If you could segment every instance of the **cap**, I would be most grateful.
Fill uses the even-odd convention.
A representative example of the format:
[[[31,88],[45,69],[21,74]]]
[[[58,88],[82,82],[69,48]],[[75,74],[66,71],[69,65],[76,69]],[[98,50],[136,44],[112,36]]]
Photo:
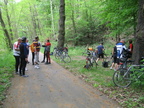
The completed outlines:
[[[22,37],[22,41],[26,41],[27,38],[26,37]]]

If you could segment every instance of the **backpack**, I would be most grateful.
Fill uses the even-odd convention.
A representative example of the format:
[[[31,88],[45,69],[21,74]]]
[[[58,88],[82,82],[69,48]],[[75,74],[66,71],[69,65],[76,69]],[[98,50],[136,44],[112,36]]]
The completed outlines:
[[[102,61],[102,66],[106,68],[107,66],[108,68],[108,62],[104,61],[103,63]]]

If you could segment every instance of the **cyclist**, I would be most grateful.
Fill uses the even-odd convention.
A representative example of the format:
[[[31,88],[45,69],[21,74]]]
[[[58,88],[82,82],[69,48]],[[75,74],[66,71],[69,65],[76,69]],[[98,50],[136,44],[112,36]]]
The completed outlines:
[[[128,48],[130,56],[129,58],[133,57],[132,56],[133,48],[132,40],[129,40],[129,47]]]
[[[103,43],[100,43],[99,47],[98,45],[97,48],[96,52],[98,55],[98,57],[96,61],[97,63],[101,57],[102,58],[104,62],[104,48]]]
[[[32,54],[32,65],[34,65],[35,52],[34,44],[33,43],[30,45],[30,49]],[[35,41],[34,39],[33,42]]]
[[[20,56],[21,60],[20,67],[19,73],[20,71],[20,76],[27,77],[29,76],[27,75],[25,75],[25,71],[26,65],[28,61],[28,45],[26,44],[26,40],[27,38],[26,37],[22,37],[22,43],[20,45]]]
[[[50,54],[50,50],[51,44],[49,39],[48,39],[45,45],[46,45],[46,50],[45,51],[47,59],[46,63],[44,64],[51,64]]]
[[[117,49],[116,44],[113,48],[112,53],[113,61],[110,68],[111,69],[117,70],[114,68],[116,68],[117,58]]]
[[[41,45],[39,41],[39,37],[37,35],[35,38],[35,41],[33,42],[35,50],[35,64],[38,64],[39,60],[39,56],[40,46]]]
[[[13,45],[13,54],[15,58],[15,73],[18,74],[18,70],[20,63],[20,52],[19,47],[21,42],[21,38],[18,38],[17,43],[16,41]]]
[[[125,45],[125,40],[123,39],[121,39],[120,42],[119,41],[116,45],[117,55],[117,62],[116,69],[117,71],[120,61],[120,59],[123,58],[123,53],[122,55],[123,50],[127,50],[127,49]]]

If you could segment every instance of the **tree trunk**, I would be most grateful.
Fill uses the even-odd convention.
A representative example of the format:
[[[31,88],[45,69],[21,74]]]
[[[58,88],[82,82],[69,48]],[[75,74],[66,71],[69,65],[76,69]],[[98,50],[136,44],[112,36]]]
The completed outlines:
[[[59,23],[59,30],[58,39],[58,43],[57,47],[64,47],[65,37],[65,0],[60,0],[60,8],[59,12],[60,16]]]
[[[133,59],[134,59],[136,64],[139,64],[139,62],[142,56],[144,56],[144,49],[143,51],[144,47],[144,9],[143,4],[144,6],[144,0],[140,0],[138,1],[139,3],[138,16],[137,31],[135,39],[135,41],[133,53]]]
[[[6,14],[8,22],[9,28],[9,32],[11,37],[10,37],[13,41],[13,33],[11,23],[8,10],[7,3],[8,5],[8,0],[4,0],[4,1],[6,8]]]
[[[32,35],[37,36],[36,26],[36,22],[35,15],[33,11],[31,4],[29,8],[30,8],[31,17],[33,28],[33,32],[34,34]]]
[[[0,22],[3,30],[5,34],[4,34],[6,38],[6,44],[8,48],[12,49],[12,43],[7,29],[6,28],[4,21],[3,21],[1,9],[0,10]]]
[[[56,38],[55,31],[54,21],[53,8],[53,2],[54,1],[50,0],[50,6],[51,14],[52,26],[51,24],[53,33],[54,38]]]

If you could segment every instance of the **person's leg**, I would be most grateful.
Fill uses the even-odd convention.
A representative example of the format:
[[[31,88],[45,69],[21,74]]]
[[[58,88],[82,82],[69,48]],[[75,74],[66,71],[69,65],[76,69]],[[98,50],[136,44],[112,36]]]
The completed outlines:
[[[35,56],[34,52],[32,52],[32,63],[34,66],[34,56]]]
[[[35,55],[35,64],[38,64],[38,52],[36,52]]]
[[[22,74],[25,75],[25,70],[27,62],[24,57],[23,60],[23,65],[22,70]]]
[[[45,62],[46,52],[45,50],[43,56],[43,61],[40,63],[44,63]]]
[[[48,54],[48,63],[51,64],[50,53],[49,51]]]
[[[20,57],[18,56],[14,56],[15,58],[15,71],[17,74],[19,66],[20,62]]]
[[[39,52],[37,52],[37,60],[39,63]]]
[[[98,55],[98,59],[97,57],[96,63],[99,61],[100,57],[99,53]]]
[[[104,62],[104,54],[101,54],[102,62]]]
[[[22,74],[23,62],[23,58],[20,58],[20,62],[19,75],[22,76],[24,74]]]
[[[48,64],[48,52],[46,52],[46,60],[45,64]]]

